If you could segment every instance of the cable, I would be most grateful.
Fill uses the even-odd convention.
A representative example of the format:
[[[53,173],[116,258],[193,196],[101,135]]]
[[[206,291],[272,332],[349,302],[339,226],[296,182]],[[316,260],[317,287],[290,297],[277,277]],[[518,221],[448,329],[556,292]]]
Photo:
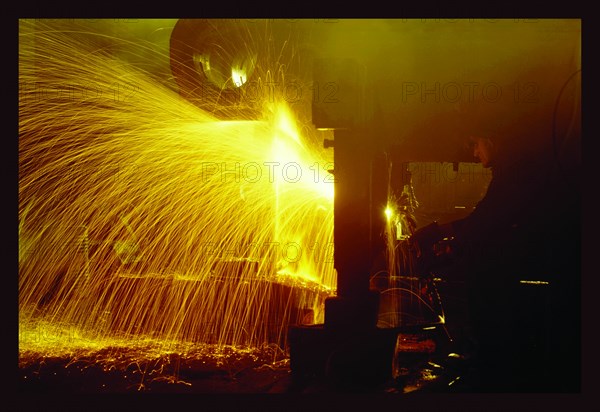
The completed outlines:
[[[581,72],[581,69],[579,69],[570,75],[561,88],[556,100],[554,108],[553,117],[552,135],[553,149],[554,159],[556,163],[559,173],[567,184],[567,186],[571,186],[568,178],[560,162],[558,151],[557,136],[557,117],[559,104],[562,96],[567,86],[575,76]]]

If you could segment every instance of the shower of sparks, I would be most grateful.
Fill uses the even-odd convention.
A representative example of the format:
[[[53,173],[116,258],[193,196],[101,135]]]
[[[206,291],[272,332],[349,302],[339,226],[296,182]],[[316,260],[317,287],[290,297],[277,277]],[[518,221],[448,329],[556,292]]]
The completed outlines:
[[[384,235],[385,243],[386,273],[388,281],[384,283],[381,289],[378,326],[384,328],[420,324],[445,323],[444,315],[435,308],[431,299],[433,295],[426,282],[417,271],[417,265],[410,245],[406,240],[410,236],[405,234],[403,228],[412,236],[412,227],[409,222],[415,209],[418,205],[410,183],[404,186],[400,198],[394,196],[392,188],[389,183],[391,179],[391,167],[388,171],[388,197],[386,206],[382,214],[385,218]]]
[[[283,99],[267,99],[260,107],[261,118],[220,121],[145,72],[99,49],[91,50],[84,40],[89,33],[56,30],[40,21],[20,21],[19,58],[19,317],[21,350],[71,351],[114,346],[114,339],[125,339],[131,348],[138,342],[158,342],[159,351],[179,342],[256,347],[272,342],[285,344],[288,324],[322,321],[322,300],[335,292],[336,276],[333,266],[333,184],[324,178],[332,154],[322,149],[313,129],[300,122]],[[67,333],[72,339],[44,339],[39,333],[41,324],[55,328],[52,337]],[[279,67],[256,67],[259,77],[282,72]],[[234,72],[237,87],[247,80]]]

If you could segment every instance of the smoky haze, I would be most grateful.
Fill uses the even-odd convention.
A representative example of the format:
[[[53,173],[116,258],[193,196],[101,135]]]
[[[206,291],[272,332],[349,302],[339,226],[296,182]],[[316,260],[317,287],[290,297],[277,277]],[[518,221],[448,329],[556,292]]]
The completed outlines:
[[[561,89],[580,67],[580,20],[507,19],[503,20],[443,19],[399,19],[395,20],[340,20],[336,23],[318,27],[324,32],[319,41],[318,54],[321,58],[346,57],[354,59],[365,67],[365,97],[375,137],[385,144],[408,144],[420,160],[449,160],[456,155],[467,161],[469,156],[458,152],[463,136],[485,130],[534,147],[551,142],[554,108]],[[562,98],[571,102],[560,105],[557,123],[569,123],[576,100],[577,79],[571,79]]]

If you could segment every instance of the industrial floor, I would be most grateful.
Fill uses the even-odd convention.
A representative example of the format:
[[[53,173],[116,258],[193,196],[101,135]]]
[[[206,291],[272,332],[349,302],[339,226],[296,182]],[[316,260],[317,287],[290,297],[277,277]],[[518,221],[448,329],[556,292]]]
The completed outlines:
[[[19,370],[19,390],[24,393],[126,393],[131,392],[164,393],[314,393],[332,392],[407,393],[418,391],[438,391],[449,392],[469,389],[462,386],[467,370],[466,363],[457,358],[436,359],[435,355],[427,352],[427,346],[431,343],[423,341],[423,351],[414,350],[418,342],[413,343],[410,351],[398,353],[394,362],[394,377],[375,383],[365,382],[349,385],[335,383],[332,379],[318,376],[305,377],[301,380],[294,378],[290,368],[289,358],[283,353],[276,354],[269,348],[252,352],[238,351],[232,348],[221,350],[217,356],[208,354],[183,356],[172,354],[149,360],[141,358],[123,348],[122,355],[114,356],[120,352],[113,347],[110,352],[102,351],[75,359],[68,357],[38,357],[34,354],[24,354]]]
[[[176,405],[180,400],[193,401],[196,406],[193,410],[324,410],[335,411],[361,405],[361,410],[369,410],[372,400],[392,403],[418,400],[417,410],[451,410],[449,403],[466,396],[469,400],[482,394],[478,387],[479,373],[470,360],[472,353],[464,324],[464,297],[458,293],[461,289],[457,287],[442,290],[447,321],[444,332],[451,336],[453,344],[440,350],[428,336],[400,335],[402,344],[396,348],[392,376],[377,382],[363,381],[357,371],[358,380],[343,383],[330,377],[314,376],[300,380],[291,373],[289,356],[274,345],[251,351],[223,348],[214,352],[207,348],[200,352],[183,355],[176,352],[150,357],[127,348],[107,348],[79,357],[45,357],[35,353],[20,353],[17,373],[16,402],[11,410],[156,410],[161,403]],[[461,402],[457,410],[507,410],[502,403],[489,404],[483,409],[469,409]],[[444,409],[427,409],[422,401],[444,399]],[[534,394],[536,405],[542,405],[548,393]],[[486,399],[497,394],[483,393]],[[555,379],[563,379],[558,372]],[[116,404],[108,400],[117,398]]]
[[[434,354],[407,352],[399,355],[396,360],[395,377],[376,384],[364,382],[353,385],[340,385],[324,377],[308,379],[300,382],[292,378],[288,357],[272,362],[255,355],[241,354],[233,351],[219,361],[210,357],[190,359],[183,359],[173,356],[162,364],[133,362],[124,367],[107,368],[91,359],[44,359],[19,369],[17,403],[5,410],[116,411],[186,409],[201,411],[309,411],[375,410],[380,407],[411,411],[485,410],[490,411],[520,410],[519,406],[533,405],[541,406],[548,403],[548,394],[479,394],[472,385],[477,382],[477,374],[466,359],[452,358],[436,359]],[[564,404],[565,396],[552,401],[553,405]]]
[[[360,381],[360,371],[356,372],[358,384],[341,384],[334,379],[315,376],[306,377],[301,380],[291,373],[289,354],[274,344],[250,350],[205,345],[185,353],[175,350],[170,353],[162,353],[145,348],[121,347],[104,348],[79,354],[50,356],[34,352],[19,352],[18,388],[21,393],[30,394],[65,393],[107,394],[114,393],[174,393],[197,394],[270,394],[343,393],[350,392],[403,394],[428,391],[445,392],[469,391],[468,380],[468,354],[449,355],[451,348],[437,349],[432,336],[420,336],[412,334],[400,334],[392,367],[391,378],[378,382]],[[450,317],[454,322],[442,333],[442,339],[447,333],[460,340],[464,298],[452,290],[444,291]],[[351,357],[348,361],[352,370]]]

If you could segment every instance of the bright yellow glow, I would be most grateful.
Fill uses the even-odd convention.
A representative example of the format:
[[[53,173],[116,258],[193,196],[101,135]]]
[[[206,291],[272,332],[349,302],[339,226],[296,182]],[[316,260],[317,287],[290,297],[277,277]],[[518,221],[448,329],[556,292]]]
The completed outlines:
[[[232,75],[231,73],[233,83],[236,87],[240,87],[247,82],[247,75],[245,70],[236,68],[232,68]]]
[[[277,123],[279,131],[282,134],[287,138],[291,139],[300,146],[301,144],[300,139],[296,125],[293,119],[293,116],[288,108],[282,104],[278,104],[277,107]]]
[[[285,191],[295,191],[300,184],[307,190],[313,191],[324,198],[330,205],[334,195],[334,185],[332,179],[327,178],[324,168],[329,162],[315,161],[314,153],[303,143],[292,114],[289,109],[284,103],[280,102],[275,107],[275,127],[273,144],[271,152],[273,165],[281,173],[275,173],[275,178],[279,185],[279,189]]]
[[[89,53],[70,35],[40,24],[33,41],[32,21],[20,21],[19,83],[19,325],[35,328],[41,321],[72,330],[101,346],[110,345],[114,337],[127,337],[130,346],[151,337],[167,345],[175,341],[259,346],[285,336],[288,324],[297,322],[294,306],[318,312],[325,297],[334,291],[337,276],[333,267],[333,184],[324,182],[324,166],[331,162],[331,152],[323,151],[314,129],[302,126],[283,101],[274,100],[271,112],[256,120],[220,121],[147,75],[100,53]],[[19,348],[26,351],[31,339],[22,339]],[[56,341],[39,342],[51,351]],[[319,180],[312,174],[315,165],[319,166]],[[234,119],[237,109],[224,107]],[[255,76],[266,78],[265,72],[256,71]],[[294,291],[284,297],[282,290]]]
[[[388,221],[390,221],[393,215],[393,211],[391,207],[387,206],[384,212],[386,216]]]

